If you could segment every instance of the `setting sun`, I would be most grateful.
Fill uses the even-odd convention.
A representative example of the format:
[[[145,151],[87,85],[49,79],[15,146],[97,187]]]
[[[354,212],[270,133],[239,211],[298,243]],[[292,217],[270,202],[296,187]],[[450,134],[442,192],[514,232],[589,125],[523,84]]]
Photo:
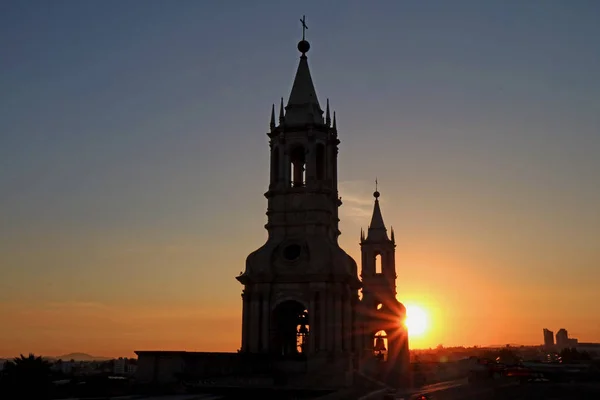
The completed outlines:
[[[428,318],[427,314],[421,307],[414,305],[406,305],[406,317],[405,324],[408,330],[410,336],[420,336],[424,334],[427,330],[428,326]]]

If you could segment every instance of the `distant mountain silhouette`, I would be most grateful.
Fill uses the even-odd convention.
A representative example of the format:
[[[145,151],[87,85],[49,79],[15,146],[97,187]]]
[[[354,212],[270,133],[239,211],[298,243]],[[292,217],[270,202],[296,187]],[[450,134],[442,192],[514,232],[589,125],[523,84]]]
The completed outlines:
[[[54,359],[60,359],[64,361],[68,361],[72,359],[76,361],[104,361],[113,359],[109,357],[94,356],[84,353],[71,353],[67,354],[55,357],[51,357]]]

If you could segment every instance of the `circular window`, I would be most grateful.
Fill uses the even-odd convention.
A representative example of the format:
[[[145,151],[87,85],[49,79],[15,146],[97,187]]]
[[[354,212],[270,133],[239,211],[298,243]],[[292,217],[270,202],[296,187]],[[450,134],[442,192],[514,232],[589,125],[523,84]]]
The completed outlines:
[[[290,244],[283,249],[283,255],[285,259],[289,261],[293,261],[299,258],[301,253],[301,246],[297,244]]]

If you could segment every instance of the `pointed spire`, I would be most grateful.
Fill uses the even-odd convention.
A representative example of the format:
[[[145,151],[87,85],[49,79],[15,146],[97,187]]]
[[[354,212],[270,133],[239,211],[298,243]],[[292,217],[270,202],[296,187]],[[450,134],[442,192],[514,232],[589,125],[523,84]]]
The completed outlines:
[[[330,112],[329,99],[327,99],[326,108],[326,126],[329,127],[331,126],[331,119]]]
[[[332,127],[334,131],[337,131],[336,114],[335,110],[333,113],[333,123]]]
[[[360,237],[360,241],[361,243],[364,242],[365,239],[364,232],[363,228],[361,226]]]
[[[303,38],[298,44],[298,50],[302,53],[295,77],[286,109],[286,124],[291,125],[316,124],[323,124],[323,112],[320,107],[312,79],[309,68],[306,54],[310,48],[309,42],[305,40],[305,32],[307,28],[304,16],[302,21],[303,33]]]
[[[378,199],[376,198],[375,200],[374,209],[372,217],[369,228],[369,232],[370,231],[374,229],[381,229],[386,230],[383,220]]]
[[[272,132],[274,130],[276,126],[275,121],[275,107],[273,103],[272,107],[270,121],[270,128]]]
[[[300,60],[286,109],[287,115],[287,123],[292,125],[311,124],[323,124],[323,112],[320,107],[309,69],[306,55],[303,54]]]
[[[283,102],[283,98],[282,96],[280,104],[279,117],[279,121],[280,125],[284,123],[285,122],[285,118]]]
[[[395,236],[393,226],[391,228],[391,240],[394,244],[395,242]]]
[[[369,227],[367,237],[368,240],[372,241],[389,240],[387,234],[387,230],[384,223],[380,207],[378,198],[381,196],[377,188],[378,183],[376,178],[376,190],[373,194],[375,200],[372,218]]]

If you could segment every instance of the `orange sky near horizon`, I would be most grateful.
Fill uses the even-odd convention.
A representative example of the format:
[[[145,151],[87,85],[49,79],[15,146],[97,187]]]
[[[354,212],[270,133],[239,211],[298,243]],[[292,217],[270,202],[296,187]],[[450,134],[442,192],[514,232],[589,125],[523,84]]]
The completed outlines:
[[[133,350],[236,351],[240,346],[241,316],[241,285],[233,278],[242,267],[245,254],[262,243],[256,238],[228,253],[219,253],[227,266],[219,270],[193,269],[185,267],[160,270],[162,265],[194,265],[209,256],[207,250],[182,241],[179,247],[153,245],[146,248],[134,248],[119,240],[99,246],[97,240],[94,246],[78,243],[77,250],[64,251],[60,257],[61,248],[37,248],[36,255],[29,253],[32,263],[54,251],[52,258],[77,259],[77,253],[96,261],[116,266],[136,260],[150,271],[161,271],[155,277],[145,276],[139,268],[135,274],[117,267],[108,269],[105,273],[120,274],[121,284],[104,294],[102,301],[50,300],[61,295],[45,289],[38,293],[24,293],[20,300],[5,299],[0,310],[0,319],[4,328],[0,331],[0,357],[30,352],[53,356],[73,352],[83,352],[100,356],[132,356]],[[576,336],[581,331],[580,340],[599,341],[600,329],[589,316],[588,309],[597,295],[592,283],[579,280],[579,286],[567,286],[561,291],[542,286],[533,287],[520,280],[518,275],[498,275],[492,279],[487,271],[501,268],[503,260],[488,259],[480,246],[469,245],[459,238],[414,238],[396,226],[397,251],[398,297],[403,302],[420,306],[429,315],[429,328],[424,336],[411,339],[411,348],[460,345],[536,344],[541,342],[541,331],[544,326],[555,330],[564,326]],[[389,229],[390,223],[400,219],[383,191],[381,202],[382,212]],[[349,231],[355,222],[368,220],[354,210],[341,214],[343,232]],[[360,260],[357,239],[342,234],[341,243],[355,259]],[[72,298],[99,297],[97,293],[79,294],[75,278],[72,282]],[[366,196],[362,210],[366,216],[370,213],[371,201]],[[547,305],[544,300],[555,297],[565,299],[562,303]],[[351,191],[346,187],[347,202],[352,203]],[[264,229],[258,224],[249,230],[259,232]],[[99,286],[91,292],[103,292]]]

